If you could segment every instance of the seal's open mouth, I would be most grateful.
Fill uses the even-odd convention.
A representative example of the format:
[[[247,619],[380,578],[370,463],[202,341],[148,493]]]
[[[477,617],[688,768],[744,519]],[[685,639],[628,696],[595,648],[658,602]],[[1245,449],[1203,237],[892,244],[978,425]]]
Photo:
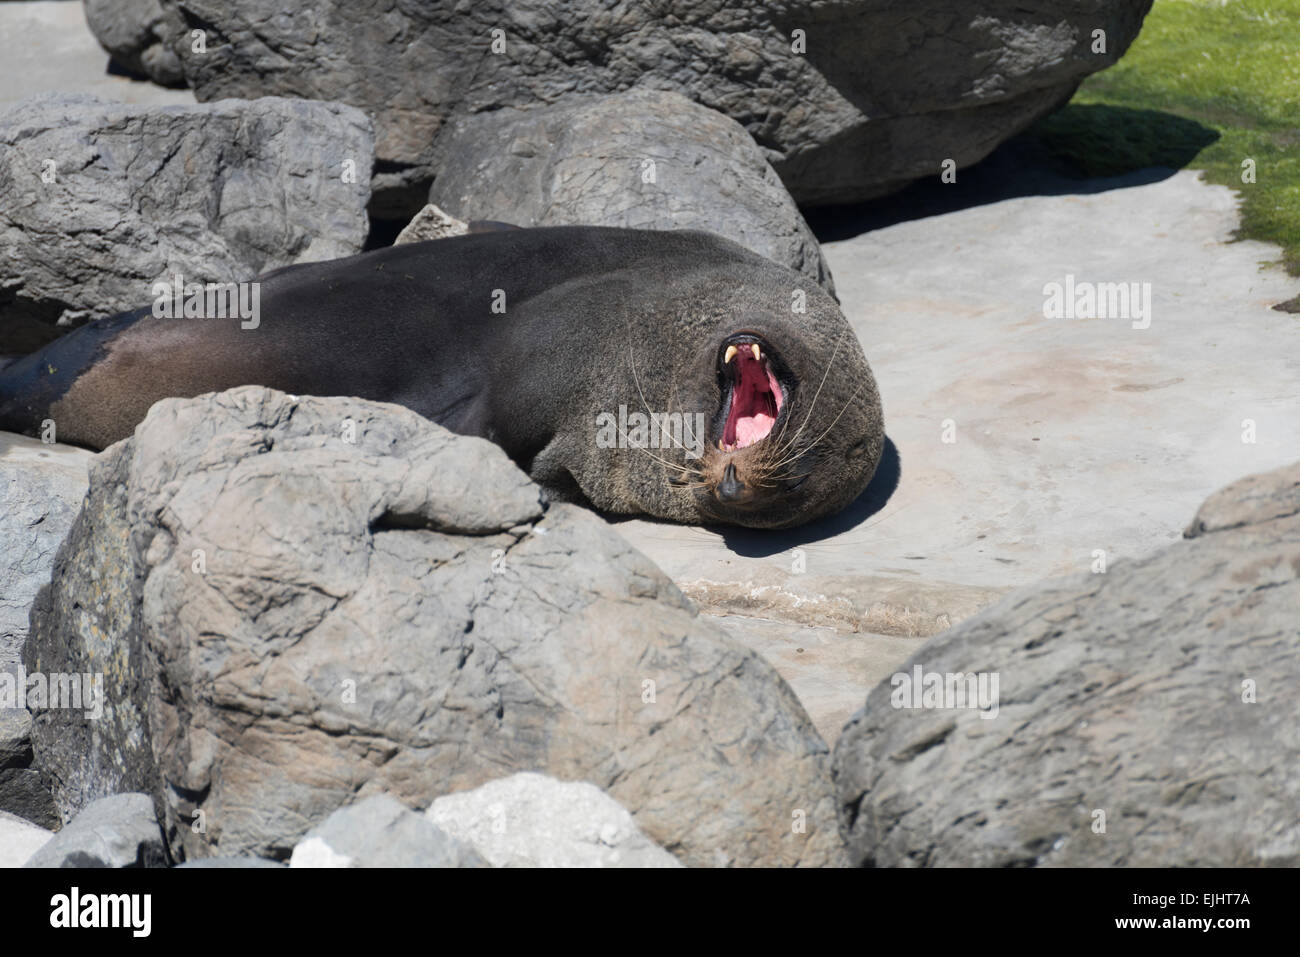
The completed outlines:
[[[749,334],[739,334],[728,338],[720,355],[720,375],[723,387],[723,407],[725,418],[719,446],[724,452],[746,448],[764,438],[771,432],[786,398],[773,368],[771,351],[759,337]]]

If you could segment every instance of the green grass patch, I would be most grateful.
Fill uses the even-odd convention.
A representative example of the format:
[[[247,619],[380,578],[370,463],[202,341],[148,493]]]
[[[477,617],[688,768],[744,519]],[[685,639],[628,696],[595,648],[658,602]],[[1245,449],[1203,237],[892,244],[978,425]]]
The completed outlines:
[[[1237,189],[1242,197],[1242,221],[1239,236],[1281,245],[1287,270],[1300,276],[1300,0],[1156,0],[1135,42],[1118,64],[1087,79],[1066,108],[1038,123],[1029,133],[1049,154],[1084,176],[1114,175],[1155,165],[1204,170],[1207,181]],[[1255,160],[1255,183],[1242,183],[1243,160]]]

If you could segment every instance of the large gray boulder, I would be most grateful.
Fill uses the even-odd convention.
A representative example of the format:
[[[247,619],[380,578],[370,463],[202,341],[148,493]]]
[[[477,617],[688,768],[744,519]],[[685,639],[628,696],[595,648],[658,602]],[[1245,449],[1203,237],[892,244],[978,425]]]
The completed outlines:
[[[1141,560],[1020,590],[984,613],[930,640],[899,672],[999,675],[995,718],[969,708],[895,709],[890,681],[875,687],[836,743],[834,769],[841,827],[854,863],[884,866],[1300,866],[1300,695],[1300,464],[1231,485],[1206,501],[1183,541]]]
[[[98,722],[66,709],[36,711],[33,744],[65,815],[114,790],[146,790],[158,798],[176,857],[252,855],[284,859],[308,828],[345,804],[382,792],[412,807],[517,770],[592,782],[628,808],[645,834],[687,864],[826,865],[840,860],[826,748],[789,688],[766,663],[703,620],[662,573],[599,518],[575,506],[544,506],[539,491],[495,444],[450,433],[401,407],[344,398],[295,397],[252,387],[155,405],[134,435],[95,458],[86,504],[59,553],[51,586],[38,595],[24,659],[30,670],[104,672],[107,704]]]
[[[556,102],[571,93],[616,93],[636,86],[676,92],[739,121],[760,144],[798,202],[849,202],[881,194],[917,177],[936,175],[945,157],[965,166],[981,158],[1000,142],[1065,101],[1084,77],[1115,62],[1133,39],[1152,0],[1054,0],[1033,4],[980,0],[791,0],[701,5],[697,0],[609,6],[604,0],[458,2],[446,0],[384,6],[337,0],[285,9],[277,0],[162,0],[162,9],[180,11],[188,27],[171,39],[187,81],[200,100],[273,94],[339,100],[362,107],[376,119],[381,170],[375,190],[391,199],[394,214],[414,215],[434,174],[433,144],[442,126],[453,116]],[[1094,52],[1094,30],[1105,31],[1105,52]],[[188,28],[205,30],[201,51],[196,49]]]
[[[38,771],[32,766],[33,754],[30,741],[31,719],[19,696],[25,697],[26,677],[21,668],[21,651],[27,635],[29,612],[38,590],[49,581],[57,549],[74,521],[86,490],[87,469],[91,454],[85,450],[51,444],[0,432],[0,812],[9,812],[48,829],[58,827],[61,821],[50,794]]]
[[[84,0],[84,11],[87,25],[105,50],[120,67],[134,74],[147,77],[166,86],[183,83],[184,75],[179,58],[171,46],[186,30],[185,21],[177,9],[164,10],[158,0]]]
[[[60,333],[56,329],[151,303],[154,283],[181,274],[185,283],[237,282],[279,266],[346,256],[360,251],[368,231],[367,203],[374,141],[370,122],[359,110],[340,104],[276,98],[189,106],[147,107],[115,103],[80,94],[48,94],[28,99],[0,115],[0,354],[28,352]]]
[[[439,140],[438,172],[429,201],[463,220],[500,220],[524,227],[581,224],[651,229],[698,229],[713,232],[809,277],[833,292],[830,274],[816,240],[790,196],[752,137],[735,121],[673,92],[639,89],[616,95],[570,99],[558,105],[525,110],[504,109],[468,117],[452,125]]]
[[[126,793],[102,798],[87,806],[28,859],[24,866],[31,868],[109,868],[166,866],[167,859],[152,800],[146,794]]]
[[[673,856],[646,838],[625,808],[594,785],[584,782],[562,782],[541,774],[524,772],[490,782],[471,790],[439,797],[429,806],[425,817],[441,830],[471,844],[495,867],[581,867],[672,868],[682,866]]]

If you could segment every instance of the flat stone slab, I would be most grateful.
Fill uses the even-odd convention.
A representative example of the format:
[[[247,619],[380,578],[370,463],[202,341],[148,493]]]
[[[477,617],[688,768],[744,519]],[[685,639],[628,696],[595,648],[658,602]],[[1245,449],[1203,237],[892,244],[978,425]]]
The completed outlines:
[[[766,658],[791,686],[824,740],[833,747],[852,714],[861,707],[864,692],[897,671],[899,663],[918,651],[924,639],[867,633],[845,634],[832,628],[792,626],[786,622],[751,617],[723,616],[712,619],[729,634]]]

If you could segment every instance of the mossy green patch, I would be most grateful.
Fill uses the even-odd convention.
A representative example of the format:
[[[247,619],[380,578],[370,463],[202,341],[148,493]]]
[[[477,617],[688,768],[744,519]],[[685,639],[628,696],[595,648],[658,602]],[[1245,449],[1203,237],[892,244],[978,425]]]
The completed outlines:
[[[1280,244],[1288,271],[1300,275],[1300,0],[1156,0],[1136,41],[1118,64],[1087,79],[1066,108],[1040,122],[1029,133],[1049,154],[1086,176],[1113,175],[1155,165],[1204,170],[1207,181],[1236,188],[1243,199],[1240,236]],[[1253,161],[1254,183],[1243,181],[1246,161]]]

